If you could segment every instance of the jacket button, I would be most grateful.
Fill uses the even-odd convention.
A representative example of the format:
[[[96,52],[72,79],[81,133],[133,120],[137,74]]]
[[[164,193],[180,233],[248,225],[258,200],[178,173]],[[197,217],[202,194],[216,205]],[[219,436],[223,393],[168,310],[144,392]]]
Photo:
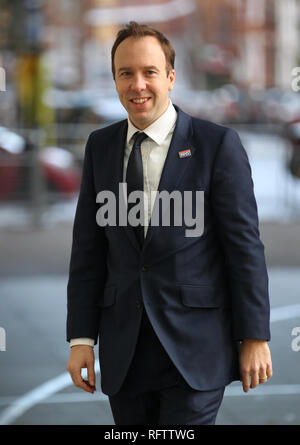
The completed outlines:
[[[147,265],[143,265],[141,269],[143,271],[141,272],[146,272],[148,270],[148,266]]]

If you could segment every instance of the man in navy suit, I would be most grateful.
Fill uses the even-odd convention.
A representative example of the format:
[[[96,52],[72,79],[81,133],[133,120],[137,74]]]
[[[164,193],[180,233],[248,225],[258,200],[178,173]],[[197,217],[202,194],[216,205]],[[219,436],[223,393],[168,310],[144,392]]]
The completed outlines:
[[[95,390],[95,380],[93,347],[99,338],[99,352],[102,391],[107,394],[116,424],[214,424],[226,385],[235,380],[241,380],[245,392],[270,378],[273,372],[268,343],[270,339],[268,281],[263,245],[259,238],[257,210],[248,158],[235,130],[190,116],[170,102],[169,93],[174,87],[175,77],[174,65],[175,53],[169,41],[159,32],[151,27],[131,22],[118,33],[112,49],[112,70],[119,98],[128,113],[128,119],[93,132],[88,139],[85,152],[82,181],[74,223],[68,290],[67,340],[72,344],[67,368],[76,386],[92,394]],[[157,216],[159,224],[151,224],[161,192],[183,196],[185,191],[204,191],[202,204],[203,230],[193,233],[184,217],[180,226],[174,222],[174,206],[168,207],[170,219],[168,224],[162,224],[162,215]],[[125,197],[119,184],[128,185],[140,183],[134,190],[141,189],[146,199],[140,210],[142,225],[135,227],[128,216],[127,225],[119,222],[124,220],[123,207],[118,205]],[[109,205],[113,207],[115,224],[102,224],[99,212],[102,192],[114,198]],[[200,203],[194,200],[190,209],[193,215],[198,214]],[[81,368],[88,368],[88,382],[81,378]]]

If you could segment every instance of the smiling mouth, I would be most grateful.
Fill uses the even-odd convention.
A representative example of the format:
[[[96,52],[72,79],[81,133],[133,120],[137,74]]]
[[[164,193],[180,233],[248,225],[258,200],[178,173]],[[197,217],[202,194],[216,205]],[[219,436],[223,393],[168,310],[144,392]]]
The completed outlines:
[[[150,97],[143,97],[141,98],[136,98],[130,99],[130,103],[131,102],[135,104],[143,104],[147,102],[147,101],[151,99]]]

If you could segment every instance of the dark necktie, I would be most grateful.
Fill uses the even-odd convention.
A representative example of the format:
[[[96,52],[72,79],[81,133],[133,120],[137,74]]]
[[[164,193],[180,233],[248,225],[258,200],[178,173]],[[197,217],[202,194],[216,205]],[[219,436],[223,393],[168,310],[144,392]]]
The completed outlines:
[[[134,136],[134,142],[131,153],[129,157],[127,168],[126,176],[127,188],[127,198],[130,193],[134,191],[143,191],[144,178],[143,175],[143,166],[141,152],[141,142],[148,137],[145,133],[141,132],[136,132]],[[137,227],[133,227],[140,245],[142,247],[144,239],[144,228],[140,223]],[[130,209],[135,206],[139,202],[135,203],[128,203],[127,213],[129,213]],[[144,212],[141,216],[144,219]]]

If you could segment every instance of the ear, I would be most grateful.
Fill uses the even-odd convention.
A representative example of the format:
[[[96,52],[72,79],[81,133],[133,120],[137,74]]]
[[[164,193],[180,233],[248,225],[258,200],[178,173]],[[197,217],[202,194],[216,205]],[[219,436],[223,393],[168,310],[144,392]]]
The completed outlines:
[[[170,70],[168,75],[169,83],[168,91],[169,91],[173,90],[175,82],[175,70],[173,69],[171,70]]]

